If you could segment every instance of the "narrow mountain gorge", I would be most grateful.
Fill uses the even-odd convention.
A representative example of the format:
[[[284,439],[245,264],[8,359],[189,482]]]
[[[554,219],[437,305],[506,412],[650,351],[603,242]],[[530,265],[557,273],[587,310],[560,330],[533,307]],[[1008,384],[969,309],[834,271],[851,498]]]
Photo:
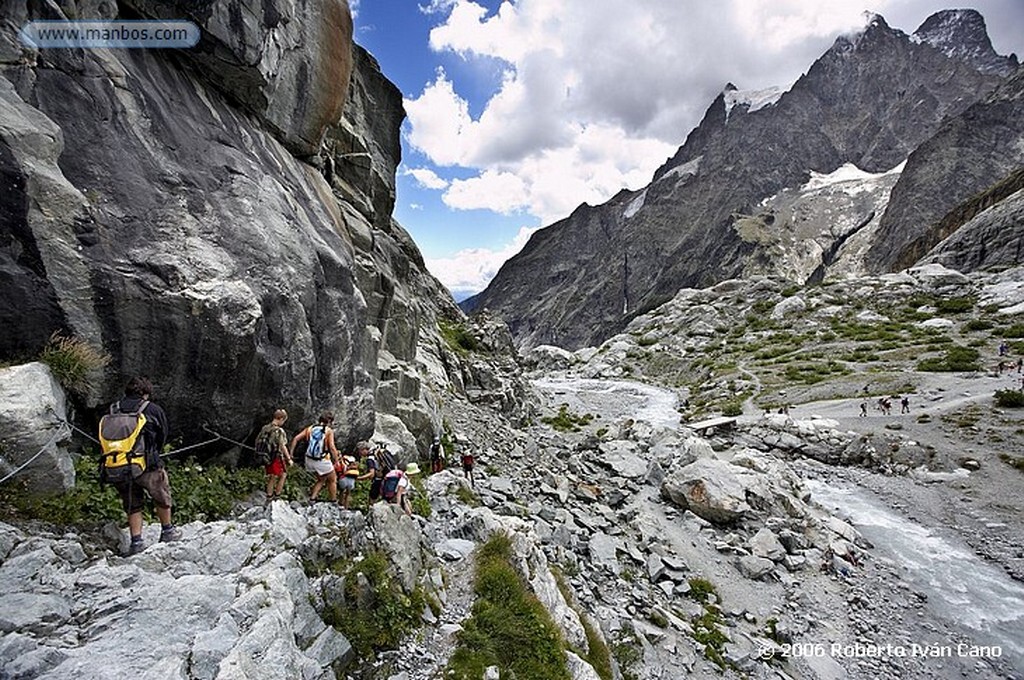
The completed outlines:
[[[977,12],[942,11],[909,37],[875,16],[861,33],[843,37],[786,91],[749,93],[729,85],[650,184],[539,231],[464,314],[427,269],[415,243],[393,216],[403,98],[369,53],[354,42],[345,0],[184,2],[25,1],[3,3],[0,18],[0,576],[0,679],[367,680],[664,680],[687,677],[780,680],[1024,678],[1024,484],[1022,199],[1021,73],[1015,58],[996,55]],[[144,550],[132,555],[116,495],[96,481],[96,416],[137,372],[151,376],[173,426],[170,474],[182,539],[164,544],[159,523],[147,516]],[[333,408],[340,450],[366,438],[392,447],[413,475],[411,513],[367,498],[368,479],[359,480],[349,507],[308,499],[312,477],[295,466],[283,498],[267,498],[262,470],[248,465],[253,434],[278,406],[289,409],[288,434]],[[202,29],[196,50],[31,50],[16,38],[25,20],[187,17]],[[56,331],[110,356],[76,382],[48,354]],[[436,436],[447,450],[447,465],[432,470],[428,450]]]
[[[979,103],[1018,69],[1017,59],[994,54],[981,16],[974,11],[948,11],[929,18],[913,36],[890,27],[876,15],[859,34],[841,37],[786,91],[745,93],[730,84],[714,102],[678,152],[655,173],[652,183],[639,192],[624,191],[601,206],[580,206],[570,217],[536,233],[520,254],[508,261],[485,291],[462,304],[468,310],[487,308],[507,320],[520,347],[548,344],[574,348],[602,341],[636,315],[666,301],[681,287],[704,287],[738,275],[775,274],[799,283],[841,272],[881,271],[914,263],[907,243],[930,233],[917,258],[937,242],[935,223],[962,201],[1002,179],[1024,161],[1020,144],[1022,130],[1016,115],[1003,115],[1018,106],[1012,82],[989,103]],[[872,187],[861,185],[835,191],[848,196],[841,205],[813,190],[816,176],[833,176],[844,168],[879,178]]]

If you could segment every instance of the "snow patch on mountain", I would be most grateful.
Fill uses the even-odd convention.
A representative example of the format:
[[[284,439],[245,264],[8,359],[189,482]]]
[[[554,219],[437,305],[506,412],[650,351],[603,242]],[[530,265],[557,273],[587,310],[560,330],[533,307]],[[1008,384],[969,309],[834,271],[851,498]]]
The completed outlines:
[[[726,121],[734,107],[745,106],[748,114],[774,104],[791,88],[792,84],[784,86],[776,86],[755,90],[727,90],[723,93],[726,110]]]
[[[623,218],[627,219],[633,216],[643,207],[647,193],[647,189],[644,189],[641,193],[630,202],[622,213]]]
[[[880,179],[890,175],[902,173],[905,166],[906,160],[888,171],[881,173],[870,173],[860,169],[852,163],[846,163],[830,173],[824,174],[810,171],[811,179],[800,188],[801,193],[808,194],[830,188],[835,188],[851,196],[864,192],[874,190],[875,183]]]
[[[658,180],[659,181],[672,177],[679,179],[697,175],[700,167],[701,160],[703,159],[703,154],[685,163],[679,165],[665,172]]]

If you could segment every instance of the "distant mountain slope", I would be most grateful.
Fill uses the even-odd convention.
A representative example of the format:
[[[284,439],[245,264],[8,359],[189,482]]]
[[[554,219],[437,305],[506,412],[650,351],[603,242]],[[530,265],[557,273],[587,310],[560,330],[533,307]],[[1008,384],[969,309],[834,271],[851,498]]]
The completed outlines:
[[[971,106],[960,115],[950,117],[935,135],[912,153],[900,180],[893,189],[891,199],[881,220],[877,240],[867,254],[866,263],[871,270],[882,271],[909,267],[962,224],[964,220],[944,220],[948,212],[964,201],[1002,180],[1013,171],[1024,167],[1024,68],[1019,71],[985,99]]]
[[[957,114],[990,92],[1017,68],[1016,58],[996,55],[988,42],[982,17],[974,11],[944,12],[928,20],[914,37],[889,27],[878,15],[859,33],[840,37],[786,93],[744,93],[730,87],[717,97],[676,155],[655,173],[652,183],[640,192],[623,191],[602,206],[581,206],[569,217],[535,234],[520,254],[506,263],[486,291],[463,303],[464,310],[487,308],[505,317],[521,345],[549,343],[572,348],[595,343],[622,327],[631,317],[671,297],[680,287],[702,287],[753,271],[784,273],[802,282],[818,267],[803,261],[788,274],[783,234],[799,232],[796,219],[782,220],[772,202],[783,192],[805,186],[814,172],[825,176],[848,164],[867,174],[889,173],[938,130],[944,117]],[[843,218],[858,227],[876,219],[892,185],[891,178],[871,201],[853,201],[854,214]],[[851,233],[821,222],[812,237],[824,263]]]

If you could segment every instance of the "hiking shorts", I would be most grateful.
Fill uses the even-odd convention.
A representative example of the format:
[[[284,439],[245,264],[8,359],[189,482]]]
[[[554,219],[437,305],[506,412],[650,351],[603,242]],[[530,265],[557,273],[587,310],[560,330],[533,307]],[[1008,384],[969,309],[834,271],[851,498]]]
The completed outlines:
[[[163,508],[171,508],[172,502],[166,469],[162,468],[148,470],[130,483],[114,484],[121,498],[123,508],[128,515],[143,511],[146,492],[152,499],[155,506]]]
[[[307,457],[305,461],[305,466],[308,471],[319,476],[326,476],[336,471],[335,470],[334,465],[330,458],[318,459],[312,459]]]
[[[338,484],[338,488],[343,491],[352,491],[355,487],[355,478],[350,476],[344,476],[339,478]]]
[[[282,458],[277,456],[272,462],[265,466],[265,473],[271,476],[280,476],[284,475],[286,471],[286,467]]]

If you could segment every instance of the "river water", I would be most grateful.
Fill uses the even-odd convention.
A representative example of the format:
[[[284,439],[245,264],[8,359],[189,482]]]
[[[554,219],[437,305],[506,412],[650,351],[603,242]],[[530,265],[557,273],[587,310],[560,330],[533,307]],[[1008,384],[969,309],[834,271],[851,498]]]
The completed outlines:
[[[964,632],[975,646],[999,646],[1005,660],[1018,669],[1024,670],[1024,586],[1010,578],[1005,572],[983,560],[956,538],[913,522],[894,512],[868,490],[857,487],[834,487],[817,480],[808,480],[806,484],[815,500],[827,509],[848,520],[875,546],[874,553],[904,567],[904,577],[917,590],[927,595],[927,605],[935,616]]]
[[[680,415],[677,410],[677,396],[668,390],[636,382],[616,380],[560,378],[543,378],[532,381],[538,390],[546,394],[552,404],[566,403],[571,411],[578,415],[589,413],[600,415],[603,420],[617,421],[626,418],[645,421],[655,427],[675,428],[679,426]]]

